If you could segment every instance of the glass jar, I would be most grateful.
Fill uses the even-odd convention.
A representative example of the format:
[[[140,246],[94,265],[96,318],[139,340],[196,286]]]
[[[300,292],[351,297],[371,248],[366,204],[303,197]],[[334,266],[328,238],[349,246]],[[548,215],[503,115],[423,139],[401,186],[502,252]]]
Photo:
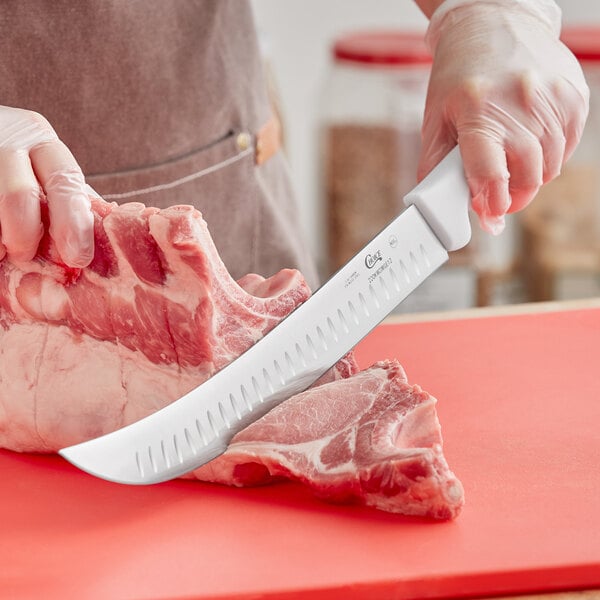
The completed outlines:
[[[331,66],[323,91],[320,108],[320,144],[321,192],[324,215],[327,263],[323,267],[324,279],[337,270],[404,209],[402,198],[415,184],[420,149],[422,120],[432,59],[424,42],[424,33],[411,31],[372,31],[346,34],[333,41]],[[400,305],[399,312],[438,310],[472,306],[476,299],[476,278],[470,254],[474,248],[470,245],[463,251],[453,254],[450,265],[438,271]]]
[[[600,26],[571,26],[563,28],[561,38],[580,61],[591,92],[589,116],[579,145],[572,156],[563,167],[561,175],[544,186],[529,207],[520,215],[523,227],[525,267],[527,275],[529,300],[561,300],[600,296]]]

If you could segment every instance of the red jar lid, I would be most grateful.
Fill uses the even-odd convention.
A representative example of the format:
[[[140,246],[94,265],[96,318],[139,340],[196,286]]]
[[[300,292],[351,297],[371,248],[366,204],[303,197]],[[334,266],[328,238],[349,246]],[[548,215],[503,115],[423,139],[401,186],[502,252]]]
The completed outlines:
[[[561,39],[580,61],[596,61],[600,60],[600,27],[588,26],[568,26],[562,28]]]
[[[346,61],[375,66],[396,66],[416,64],[431,64],[432,58],[425,44],[424,38],[425,32],[409,31],[366,31],[364,32],[355,32],[343,35],[336,39],[333,46],[333,55],[337,61]]]

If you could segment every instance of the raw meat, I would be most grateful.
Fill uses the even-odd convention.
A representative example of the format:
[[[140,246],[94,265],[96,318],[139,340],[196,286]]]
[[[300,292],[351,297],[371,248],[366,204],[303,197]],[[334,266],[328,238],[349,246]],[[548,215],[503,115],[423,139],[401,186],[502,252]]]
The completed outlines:
[[[200,213],[188,205],[159,210],[135,203],[118,206],[93,198],[96,249],[93,263],[86,269],[70,269],[60,262],[48,236],[43,240],[36,261],[18,264],[6,259],[0,263],[0,447],[21,451],[50,452],[107,433],[162,408],[211,376],[253,344],[311,293],[299,272],[285,269],[267,279],[251,273],[235,283],[224,267]],[[195,473],[198,478],[238,485],[263,483],[282,476],[304,481],[322,496],[339,500],[356,500],[385,510],[447,518],[457,515],[463,492],[444,461],[433,398],[407,384],[400,365],[384,362],[360,374],[351,352],[310,390],[285,403],[237,436],[225,456]]]
[[[199,479],[242,486],[268,483],[281,478],[297,480],[307,485],[320,497],[339,502],[356,502],[388,511],[444,519],[456,518],[462,506],[464,496],[461,484],[450,470],[443,455],[440,428],[435,409],[435,399],[417,386],[408,385],[403,369],[397,361],[383,361],[349,378],[315,387],[293,397],[235,436],[225,454],[193,472]]]
[[[21,451],[52,451],[106,433],[150,414],[192,389],[249,347],[311,293],[299,272],[286,269],[267,279],[251,274],[236,283],[229,275],[219,257],[200,213],[191,207],[181,206],[160,210],[133,203],[120,206],[94,200],[96,251],[92,265],[82,271],[61,266],[46,239],[37,261],[16,265],[5,259],[0,266],[0,446]],[[351,356],[338,365],[330,377],[346,376],[358,369]]]

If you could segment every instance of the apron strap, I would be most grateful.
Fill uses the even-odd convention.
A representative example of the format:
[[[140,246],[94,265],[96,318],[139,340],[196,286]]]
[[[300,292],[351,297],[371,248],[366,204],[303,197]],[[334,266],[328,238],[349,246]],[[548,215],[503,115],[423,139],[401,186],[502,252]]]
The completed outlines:
[[[261,165],[274,155],[280,148],[282,144],[281,125],[277,116],[272,116],[260,129],[256,134],[255,143],[255,161],[257,165]]]

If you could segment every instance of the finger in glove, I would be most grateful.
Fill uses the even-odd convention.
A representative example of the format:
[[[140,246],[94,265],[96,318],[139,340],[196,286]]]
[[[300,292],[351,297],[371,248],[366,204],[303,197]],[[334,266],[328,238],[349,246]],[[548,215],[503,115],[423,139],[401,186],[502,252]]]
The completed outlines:
[[[33,174],[27,152],[0,149],[0,171],[3,175],[2,188],[0,192],[0,216],[2,247],[2,258],[6,253],[11,258],[17,261],[25,261],[30,260],[34,257],[43,234],[43,230],[40,213],[40,206],[41,192],[39,185]]]
[[[31,149],[30,153],[33,169],[45,192],[48,202],[50,225],[50,235],[55,242],[59,254],[68,266],[83,268],[91,262],[94,252],[93,219],[83,174],[72,154],[65,144],[58,139],[37,146]]]

